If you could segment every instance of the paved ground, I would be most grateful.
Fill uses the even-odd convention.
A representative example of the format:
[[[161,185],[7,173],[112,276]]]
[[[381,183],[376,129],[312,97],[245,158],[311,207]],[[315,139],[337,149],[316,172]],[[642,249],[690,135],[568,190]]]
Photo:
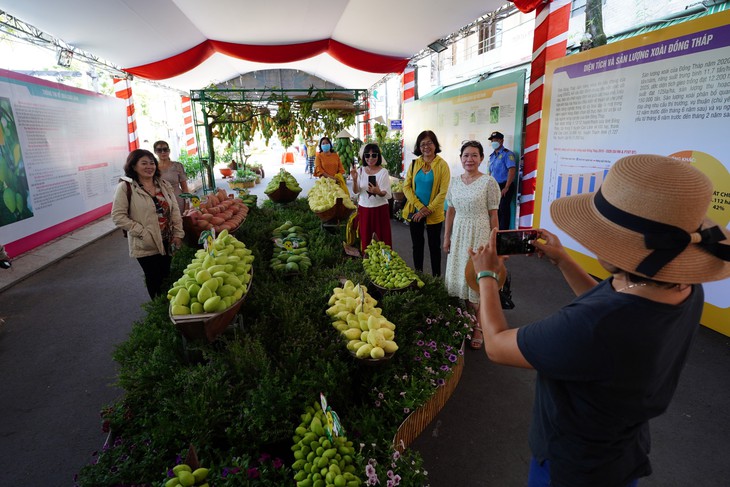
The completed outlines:
[[[4,486],[71,486],[74,473],[91,460],[91,453],[103,444],[98,413],[102,406],[122,394],[113,386],[117,369],[110,353],[125,340],[133,321],[142,317],[146,295],[139,266],[128,257],[126,242],[105,218],[68,236],[17,259],[11,271],[0,271],[0,316],[6,319],[0,330],[0,468]],[[462,486],[525,486],[528,459],[527,434],[533,394],[534,373],[490,364],[483,352],[467,350],[465,373],[454,395],[438,417],[412,446],[422,452],[433,487]],[[654,475],[640,484],[645,487],[728,486],[730,463],[725,461],[730,445],[730,339],[708,329],[701,328],[675,398],[667,413],[652,424]],[[570,300],[570,294],[554,267],[536,259],[519,257],[510,260],[516,308],[507,314],[511,324],[518,327],[552,311]],[[394,246],[410,263],[410,240],[406,226],[393,222]],[[299,179],[306,192],[310,180],[304,176],[302,160],[286,168]],[[280,166],[267,161],[267,178]],[[262,195],[266,180],[254,190]]]

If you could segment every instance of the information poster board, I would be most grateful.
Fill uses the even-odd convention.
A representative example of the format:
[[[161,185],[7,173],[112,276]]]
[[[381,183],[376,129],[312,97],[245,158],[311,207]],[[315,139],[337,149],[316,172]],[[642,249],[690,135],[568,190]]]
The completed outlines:
[[[522,151],[522,132],[524,109],[525,70],[520,71],[474,83],[460,88],[447,89],[434,95],[404,105],[404,164],[406,171],[416,156],[412,153],[417,136],[424,130],[432,130],[438,138],[442,151],[439,155],[449,164],[452,174],[461,174],[463,170],[460,162],[459,151],[464,140],[477,140],[483,144],[485,152],[485,161],[480,169],[486,172],[489,155],[492,151],[487,139],[493,131],[499,131],[505,135],[504,146],[519,155]]]
[[[538,179],[536,193],[535,225],[556,233],[564,244],[590,273],[600,276],[608,275],[587,250],[558,229],[550,218],[549,205],[557,198],[596,190],[614,162],[624,155],[650,153],[673,157],[693,165],[709,176],[715,185],[714,199],[708,215],[721,225],[727,227],[730,220],[730,43],[730,10],[638,36],[551,62],[546,67]],[[706,302],[702,324],[730,336],[730,279],[705,285]]]
[[[0,195],[0,238],[10,256],[16,256],[88,223],[110,212],[112,198],[128,153],[126,107],[123,100],[42,80],[5,70],[0,70]]]

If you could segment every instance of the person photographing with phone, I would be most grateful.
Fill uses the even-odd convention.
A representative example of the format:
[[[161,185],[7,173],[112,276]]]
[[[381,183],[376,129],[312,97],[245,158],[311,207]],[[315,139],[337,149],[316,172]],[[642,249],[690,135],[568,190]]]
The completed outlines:
[[[689,164],[657,155],[638,155],[621,158],[612,166],[598,192],[560,198],[551,203],[550,214],[555,225],[591,252],[612,276],[599,283],[564,250],[557,235],[538,229],[539,239],[533,242],[538,256],[547,258],[556,265],[578,298],[554,314],[520,329],[510,329],[499,304],[497,278],[503,259],[495,252],[497,234],[493,230],[488,243],[470,252],[480,291],[480,323],[484,332],[486,353],[493,362],[537,370],[536,393],[529,439],[532,456],[527,486],[572,486],[615,487],[636,486],[640,477],[651,475],[649,420],[665,412],[674,393],[702,313],[704,301],[702,283],[730,277],[730,232],[705,217],[713,195],[713,182]]]
[[[361,168],[352,167],[351,173],[353,191],[358,197],[357,221],[362,253],[366,249],[374,234],[387,245],[392,246],[392,241],[388,200],[391,196],[391,190],[390,177],[387,170],[382,167],[382,155],[378,144],[370,143],[364,147]]]

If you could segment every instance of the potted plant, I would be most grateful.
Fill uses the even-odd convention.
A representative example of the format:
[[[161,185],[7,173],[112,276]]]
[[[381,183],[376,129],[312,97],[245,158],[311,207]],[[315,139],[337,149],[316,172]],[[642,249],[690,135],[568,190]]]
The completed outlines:
[[[254,186],[258,177],[256,173],[249,169],[243,169],[236,172],[236,176],[228,182],[231,189],[237,189],[250,188]]]

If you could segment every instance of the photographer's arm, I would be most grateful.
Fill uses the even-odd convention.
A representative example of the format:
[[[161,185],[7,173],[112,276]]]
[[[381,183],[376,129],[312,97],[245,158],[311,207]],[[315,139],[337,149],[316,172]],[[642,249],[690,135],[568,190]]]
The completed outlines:
[[[540,237],[544,242],[537,240],[533,242],[537,250],[538,257],[546,256],[562,273],[566,281],[576,295],[580,295],[597,285],[596,280],[592,277],[568,254],[557,236],[543,229],[539,229]]]
[[[522,354],[517,343],[517,329],[509,328],[501,306],[499,295],[499,285],[497,279],[489,277],[483,277],[478,281],[480,298],[479,311],[479,322],[483,333],[485,350],[490,360],[496,363],[524,368],[533,368]],[[496,255],[496,238],[497,228],[493,228],[488,245],[479,247],[476,252],[472,249],[468,249],[477,275],[482,271],[490,271],[494,272],[505,271],[501,258]]]

